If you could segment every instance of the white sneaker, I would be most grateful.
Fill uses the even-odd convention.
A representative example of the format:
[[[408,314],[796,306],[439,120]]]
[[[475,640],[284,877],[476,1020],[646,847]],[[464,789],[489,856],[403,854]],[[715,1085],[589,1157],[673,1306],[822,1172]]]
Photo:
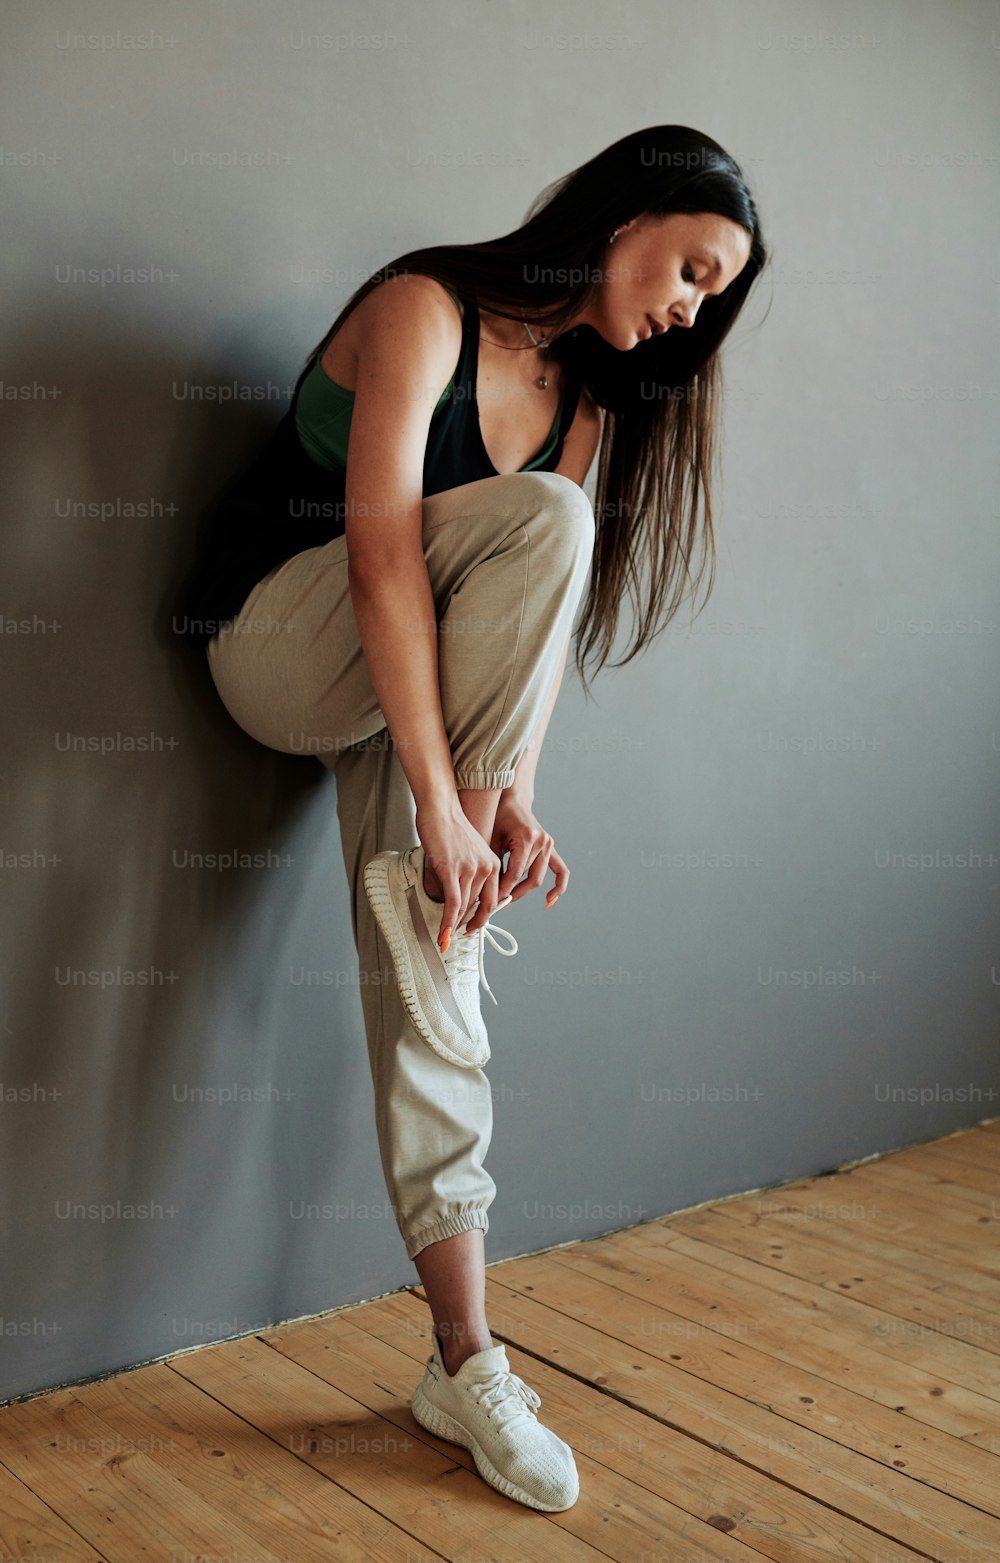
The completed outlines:
[[[445,955],[437,946],[444,906],[428,897],[423,883],[424,849],[420,843],[401,853],[385,850],[366,863],[362,876],[369,904],[390,949],[401,999],[415,1029],[434,1051],[449,1062],[465,1068],[479,1068],[491,1055],[479,999],[480,982],[496,1005],[497,1001],[486,981],[483,960],[485,938],[504,956],[517,953],[517,941],[508,930],[487,923],[474,934],[453,934]],[[505,950],[494,935],[498,934],[511,942]],[[508,895],[497,908],[507,905],[512,898]]]
[[[424,1375],[410,1401],[415,1421],[438,1437],[461,1445],[471,1452],[479,1475],[502,1494],[539,1511],[556,1512],[570,1508],[579,1496],[579,1479],[572,1449],[534,1415],[541,1402],[540,1396],[510,1369],[504,1345],[495,1345],[467,1358],[453,1376],[447,1373],[435,1330],[431,1355],[427,1360]]]

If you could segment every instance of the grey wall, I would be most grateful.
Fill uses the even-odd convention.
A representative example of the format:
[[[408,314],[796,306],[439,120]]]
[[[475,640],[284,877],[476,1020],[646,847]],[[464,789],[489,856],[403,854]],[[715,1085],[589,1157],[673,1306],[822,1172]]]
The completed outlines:
[[[542,756],[535,810],[573,869],[572,891],[551,914],[533,896],[507,916],[522,953],[490,964],[495,1202],[487,1259],[533,1251],[945,1133],[996,1112],[999,957],[996,914],[997,328],[996,95],[1000,16],[991,5],[626,4],[444,3],[20,4],[5,6],[4,614],[0,656],[7,716],[0,793],[4,866],[2,1179],[7,1213],[0,1396],[11,1397],[378,1294],[416,1279],[388,1208],[378,1159],[333,782],[314,759],[273,755],[240,733],[218,702],[202,659],[171,643],[168,604],[191,559],[197,511],[260,432],[276,422],[304,357],[361,279],[416,244],[488,237],[516,225],[541,186],[633,128],[669,121],[703,127],[744,163],[759,200],[775,263],[728,348],[716,588],[693,628],[685,609],[645,657],[599,676],[589,707],[570,672]],[[220,871],[184,867],[187,852],[271,852],[270,866]],[[186,388],[236,385],[260,400],[193,402]],[[200,1087],[271,1099],[195,1103]]]

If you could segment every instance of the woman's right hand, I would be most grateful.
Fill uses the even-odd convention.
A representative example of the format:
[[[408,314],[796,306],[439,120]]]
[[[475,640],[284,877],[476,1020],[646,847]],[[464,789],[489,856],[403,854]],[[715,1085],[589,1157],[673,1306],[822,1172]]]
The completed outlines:
[[[461,807],[456,794],[453,801],[416,809],[416,828],[427,862],[439,879],[444,895],[438,945],[443,954],[455,932],[460,931],[477,909],[486,911],[486,920],[497,907],[502,861],[470,822]]]

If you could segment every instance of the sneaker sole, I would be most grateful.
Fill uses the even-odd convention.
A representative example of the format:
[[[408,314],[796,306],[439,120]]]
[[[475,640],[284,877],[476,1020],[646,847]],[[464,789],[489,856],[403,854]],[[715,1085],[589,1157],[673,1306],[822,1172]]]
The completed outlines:
[[[396,973],[400,998],[415,1029],[428,1046],[447,1062],[462,1068],[480,1068],[491,1056],[488,1048],[472,1059],[457,1055],[433,1030],[420,1005],[407,941],[400,927],[400,920],[389,883],[390,861],[374,859],[365,866],[363,873],[364,888],[377,923],[389,947]]]
[[[447,1441],[461,1445],[471,1453],[477,1470],[483,1479],[502,1494],[538,1511],[547,1512],[561,1512],[573,1506],[579,1496],[579,1488],[570,1502],[563,1504],[547,1504],[532,1496],[499,1473],[472,1434],[460,1423],[434,1405],[418,1384],[411,1401],[411,1411],[416,1421],[429,1432]]]

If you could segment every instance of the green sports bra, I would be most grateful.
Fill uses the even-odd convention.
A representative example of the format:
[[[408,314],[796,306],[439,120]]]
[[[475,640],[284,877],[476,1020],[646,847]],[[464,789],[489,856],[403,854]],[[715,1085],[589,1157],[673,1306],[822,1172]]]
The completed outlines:
[[[295,416],[296,429],[300,442],[311,458],[321,466],[330,470],[346,470],[348,443],[355,393],[334,382],[323,368],[319,354],[302,380],[298,393]],[[546,461],[555,448],[562,405],[559,406],[544,447],[520,471],[533,470]],[[432,419],[437,416],[453,391],[456,375],[453,374],[435,407]],[[451,288],[447,290],[457,303],[458,297]]]

